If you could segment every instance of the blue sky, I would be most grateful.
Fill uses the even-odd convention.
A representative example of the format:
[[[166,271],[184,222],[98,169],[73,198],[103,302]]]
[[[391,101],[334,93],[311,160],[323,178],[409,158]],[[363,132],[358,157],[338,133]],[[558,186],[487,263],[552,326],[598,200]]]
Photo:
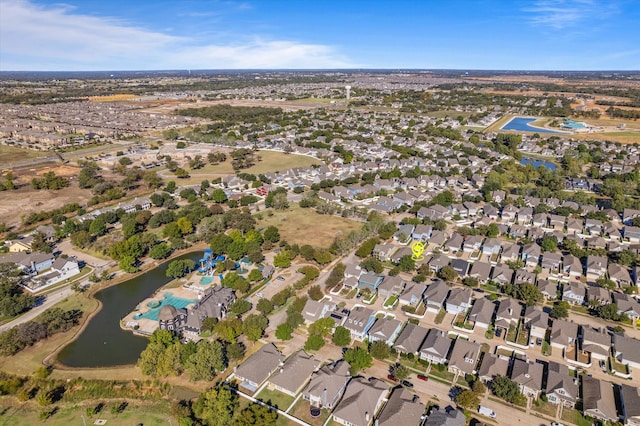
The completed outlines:
[[[273,69],[389,68],[561,70],[640,70],[640,0],[258,0],[237,1],[209,0],[69,0],[65,2],[38,0],[0,0],[0,70],[130,70],[153,69]]]

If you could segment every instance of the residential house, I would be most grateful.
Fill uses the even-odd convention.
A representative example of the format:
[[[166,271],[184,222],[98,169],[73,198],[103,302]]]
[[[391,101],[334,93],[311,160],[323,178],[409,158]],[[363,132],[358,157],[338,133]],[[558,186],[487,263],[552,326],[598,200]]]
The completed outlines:
[[[377,290],[380,297],[385,298],[392,296],[396,296],[400,294],[403,290],[405,285],[404,281],[398,276],[385,276],[381,284],[379,285]]]
[[[511,298],[507,298],[500,301],[498,307],[496,314],[495,325],[496,329],[501,328],[505,330],[508,330],[510,326],[517,326],[519,320],[522,312],[522,307],[519,302]]]
[[[574,282],[567,283],[563,287],[562,300],[566,301],[574,305],[580,305],[584,304],[586,295],[586,287],[580,283]]]
[[[540,228],[547,227],[548,223],[548,215],[544,213],[538,213],[533,215],[532,224],[535,227]]]
[[[524,319],[525,326],[530,329],[530,339],[539,338],[543,339],[546,337],[546,333],[549,327],[549,315],[539,307],[535,306],[529,306],[525,308]]]
[[[496,256],[500,254],[501,248],[502,250],[501,240],[497,238],[487,238],[483,243],[482,250],[482,254],[490,257],[494,255]]]
[[[448,266],[450,261],[448,257],[443,254],[436,254],[428,261],[429,269],[433,271],[435,273],[439,272],[444,266]]]
[[[518,358],[514,358],[510,378],[519,385],[520,391],[523,395],[537,399],[542,390],[542,385],[544,370],[543,364],[533,362],[529,362]]]
[[[449,239],[444,245],[444,251],[450,253],[456,253],[461,250],[462,246],[464,242],[464,239],[462,235],[456,232],[454,232]]]
[[[565,277],[569,279],[573,279],[578,280],[581,278],[583,271],[583,267],[582,263],[579,258],[574,256],[570,254],[563,255],[562,264],[562,272]]]
[[[333,302],[325,302],[315,301],[311,299],[308,299],[302,311],[302,315],[306,324],[311,324],[319,319],[327,317],[330,313],[336,310],[337,305]]]
[[[545,393],[549,402],[553,404],[562,404],[567,407],[572,408],[574,407],[579,396],[579,390],[577,380],[569,375],[568,367],[566,365],[551,361],[548,365],[547,381]]]
[[[550,252],[545,252],[542,256],[541,265],[542,269],[547,269],[551,274],[556,274],[560,272],[562,264],[562,256],[560,253]]]
[[[518,212],[517,217],[518,223],[528,226],[530,225],[533,218],[533,209],[530,207],[521,207]]]
[[[482,362],[478,370],[478,376],[483,383],[491,383],[496,376],[507,376],[509,365],[509,359],[503,356],[493,354],[489,353],[485,353],[482,359]]]
[[[338,404],[332,415],[333,421],[346,426],[368,426],[372,424],[374,418],[384,402],[388,392],[388,387],[384,381],[378,379],[368,380],[363,377],[355,377],[349,383],[342,399]]]
[[[323,366],[313,374],[309,383],[302,395],[303,399],[309,401],[312,406],[325,408],[329,410],[333,409],[342,396],[351,377],[349,373],[349,365],[340,359],[339,361]]]
[[[624,238],[626,239],[631,243],[640,243],[640,227],[632,226],[625,226],[623,232]]]
[[[468,271],[470,267],[471,266],[469,262],[463,259],[459,259],[457,258],[451,260],[450,265],[458,275],[459,277],[463,278],[467,276]]]
[[[601,287],[594,285],[592,285],[587,287],[587,300],[589,305],[596,304],[602,305],[611,303],[612,299],[611,296],[611,292],[606,288]]]
[[[428,286],[426,290],[423,295],[423,299],[426,306],[427,311],[437,313],[444,307],[445,298],[446,299],[449,292],[450,288],[444,281],[440,280],[434,280],[434,282]]]
[[[380,243],[376,244],[371,255],[381,261],[388,261],[396,250],[397,250],[397,246],[391,243]]]
[[[446,409],[441,409],[437,407],[433,407],[430,412],[424,425],[425,426],[465,426],[467,420],[462,410],[455,409],[451,408],[447,411]]]
[[[392,347],[401,353],[411,354],[417,355],[428,333],[428,329],[412,323],[406,323],[405,327],[403,328]]]
[[[241,381],[240,386],[255,392],[267,379],[270,375],[283,365],[285,356],[277,349],[272,342],[263,346],[253,354],[244,362],[235,368],[234,374],[237,379]]]
[[[566,219],[564,216],[558,215],[553,215],[553,214],[549,216],[549,225],[551,228],[563,231],[565,227],[565,223]]]
[[[474,322],[474,330],[476,326],[487,330],[492,322],[494,313],[496,309],[496,306],[494,302],[488,299],[484,298],[479,298],[481,299],[476,299],[474,303],[468,316],[468,320]]]
[[[530,243],[523,246],[522,251],[522,259],[527,266],[533,267],[537,266],[540,260],[541,256],[541,247],[536,243]]]
[[[268,388],[277,390],[290,396],[295,397],[303,388],[309,379],[312,373],[318,369],[320,362],[313,357],[302,350],[300,350],[291,356],[269,379],[268,384]]]
[[[479,250],[483,247],[482,242],[483,244],[484,237],[479,235],[471,235],[466,238],[463,243],[463,251],[465,252],[472,253]]]
[[[368,332],[368,339],[370,342],[381,341],[385,342],[390,347],[398,336],[402,328],[402,322],[396,319],[384,317],[376,320],[375,322]]]
[[[589,255],[587,256],[586,269],[587,278],[590,278],[594,280],[603,277],[607,271],[608,258],[604,256]]]
[[[415,228],[415,226],[411,224],[404,224],[399,226],[398,230],[395,233],[393,238],[397,241],[402,244],[406,244],[411,241],[411,237]]]
[[[611,294],[614,301],[618,308],[618,314],[624,314],[630,318],[634,321],[640,320],[640,304],[636,299],[629,295],[623,293],[615,292]]]
[[[491,271],[491,265],[486,262],[479,261],[472,263],[468,276],[473,277],[477,279],[479,283],[483,284],[487,282],[489,278]]]
[[[629,270],[624,266],[619,264],[613,263],[608,264],[608,273],[609,279],[617,284],[619,288],[623,288],[625,286],[629,286],[633,284]]]
[[[573,235],[582,233],[583,229],[583,219],[579,218],[575,218],[569,217],[566,222],[566,229],[568,234],[573,234]]]
[[[451,218],[451,214],[450,210],[440,205],[436,204],[429,207],[423,207],[419,209],[417,213],[417,217],[422,220],[426,217],[434,221],[441,219],[450,220]]]
[[[562,349],[566,349],[575,343],[578,337],[578,324],[560,319],[554,319],[551,329],[550,340],[551,347]]]
[[[531,284],[535,284],[537,276],[535,273],[528,271],[524,269],[519,269],[515,271],[514,278],[514,284],[524,284],[526,283]]]
[[[463,314],[471,307],[472,295],[472,291],[470,288],[460,287],[455,287],[451,289],[448,297],[447,297],[445,306],[447,313],[454,314]]]
[[[498,264],[494,266],[491,275],[491,280],[501,284],[510,284],[513,279],[514,271],[504,264]]]
[[[451,347],[452,341],[445,332],[437,329],[430,329],[429,333],[424,341],[420,350],[420,358],[436,364],[447,364],[447,356]]]
[[[519,210],[518,208],[512,205],[506,205],[502,210],[501,214],[502,222],[504,223],[511,224],[515,223],[516,218]]]
[[[618,420],[613,386],[611,382],[602,381],[592,377],[582,376],[583,410],[583,415],[593,417],[591,418],[614,422]]]
[[[521,248],[520,245],[511,243],[505,243],[501,246],[503,247],[501,254],[501,260],[504,264],[509,261],[517,261],[520,257],[520,252]]]
[[[397,387],[392,392],[387,403],[376,420],[376,426],[418,425],[422,423],[422,416],[425,410],[425,405],[416,398],[414,393],[403,387]]]
[[[634,426],[640,426],[640,389],[635,386],[631,386],[624,384],[620,384],[620,392],[621,418],[624,422],[625,425]]]
[[[582,350],[591,354],[591,359],[606,360],[611,352],[612,338],[606,331],[594,328],[584,325],[581,326],[582,332]]]
[[[469,374],[476,375],[476,364],[478,363],[480,352],[480,344],[460,338],[455,340],[449,357],[448,366],[448,370],[456,374]]]
[[[628,337],[618,334],[613,334],[613,354],[618,362],[626,364],[635,369],[640,368],[640,340]]]
[[[371,294],[375,294],[377,290],[379,285],[383,282],[383,276],[368,272],[361,275],[358,280],[358,288],[361,290],[370,290]]]
[[[550,300],[556,299],[557,297],[558,286],[556,282],[554,282],[544,279],[539,279],[536,284],[537,287],[545,298],[545,299]]]
[[[419,283],[411,282],[406,285],[404,291],[400,295],[398,300],[400,304],[404,305],[413,306],[418,306],[419,302],[423,300],[423,295],[426,290],[426,285]]]
[[[370,309],[360,306],[355,306],[350,312],[344,326],[346,328],[350,331],[352,338],[361,341],[365,339],[369,330],[372,326],[375,320],[375,313]]]
[[[432,226],[422,224],[418,224],[415,228],[411,236],[415,241],[427,242],[429,239],[433,230]]]

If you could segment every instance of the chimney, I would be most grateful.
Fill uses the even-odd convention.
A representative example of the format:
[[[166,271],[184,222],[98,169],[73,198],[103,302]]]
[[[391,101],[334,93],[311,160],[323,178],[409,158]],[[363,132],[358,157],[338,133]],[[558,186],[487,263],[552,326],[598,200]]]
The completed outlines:
[[[326,407],[327,405],[327,390],[328,389],[324,388],[322,394],[322,398],[321,403],[323,407]]]
[[[368,411],[365,411],[365,418],[366,422],[369,422],[370,420],[370,416]]]

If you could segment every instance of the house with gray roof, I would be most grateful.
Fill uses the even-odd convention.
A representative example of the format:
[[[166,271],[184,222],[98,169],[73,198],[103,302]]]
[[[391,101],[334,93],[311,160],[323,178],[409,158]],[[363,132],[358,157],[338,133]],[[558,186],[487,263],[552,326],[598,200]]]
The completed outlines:
[[[267,379],[270,375],[283,365],[285,357],[276,347],[272,342],[263,346],[240,365],[235,368],[234,375],[240,382],[241,386],[253,392],[259,388]]]
[[[509,284],[512,282],[514,271],[504,264],[498,264],[494,266],[491,275],[491,281],[497,282],[501,284]]]
[[[593,304],[602,305],[612,303],[611,292],[606,288],[595,285],[587,286],[587,300],[590,305]]]
[[[586,287],[580,283],[576,282],[570,282],[563,286],[562,296],[562,300],[566,301],[574,305],[580,305],[584,304],[586,295]]]
[[[302,394],[303,399],[309,401],[312,406],[327,408],[329,410],[333,409],[342,396],[351,377],[349,373],[349,365],[344,361],[340,360],[324,366],[312,374],[310,382]]]
[[[355,306],[350,312],[347,319],[344,323],[343,326],[349,330],[353,339],[360,341],[364,340],[369,330],[372,326],[375,320],[375,313],[370,309],[360,306]]]
[[[535,338],[539,338],[544,339],[546,335],[547,330],[549,326],[549,315],[538,306],[529,306],[525,308],[524,319],[525,326],[530,329],[530,335],[531,339]]]
[[[507,376],[509,367],[509,359],[503,356],[487,353],[485,353],[482,359],[482,362],[478,370],[478,376],[483,383],[491,383],[495,377],[499,375],[502,376]]]
[[[583,414],[594,418],[613,422],[618,420],[614,393],[613,384],[609,382],[586,376],[582,376],[583,410]]]
[[[461,410],[451,408],[449,411],[435,407],[430,411],[424,426],[464,426],[467,420],[464,414]]]
[[[523,395],[537,399],[542,390],[542,385],[544,370],[543,364],[533,362],[529,362],[518,358],[514,358],[512,368],[511,379],[519,385],[520,391]]]
[[[447,296],[449,292],[450,288],[444,281],[440,280],[436,280],[429,285],[423,295],[423,299],[426,306],[426,311],[436,313],[440,311],[440,309],[444,307],[444,303]]]
[[[614,263],[610,263],[607,268],[609,279],[617,284],[621,288],[625,286],[628,286],[633,284],[629,270],[627,267]]]
[[[384,317],[382,318],[378,318],[368,332],[368,339],[370,342],[381,341],[385,342],[389,347],[393,343],[398,336],[402,328],[402,321],[390,318]]]
[[[623,293],[615,292],[611,294],[614,301],[618,308],[618,314],[624,314],[636,322],[640,317],[640,303],[638,303],[636,299],[629,295]]]
[[[434,328],[430,330],[420,349],[420,358],[436,364],[447,364],[447,357],[452,344],[452,340],[448,338],[447,334],[443,331]]]
[[[377,426],[417,425],[422,422],[422,416],[425,410],[425,405],[419,401],[412,392],[403,387],[396,387],[392,392],[387,403],[376,420]]]
[[[395,341],[392,347],[397,351],[403,353],[412,353],[417,355],[428,333],[428,329],[412,323],[406,323],[405,327],[402,330]]]
[[[635,369],[640,368],[640,340],[624,336],[625,335],[613,334],[613,352],[616,359],[621,363],[626,364]]]
[[[450,290],[449,295],[446,300],[445,307],[446,311],[451,314],[464,314],[471,307],[472,297],[472,289],[465,287],[455,287]]]
[[[566,279],[580,279],[583,273],[583,266],[580,258],[574,256],[570,254],[565,254],[562,259],[562,273]]]
[[[548,369],[546,389],[545,393],[549,402],[553,404],[562,404],[567,407],[573,408],[574,407],[579,396],[579,392],[577,379],[570,376],[569,371],[567,366],[556,362],[550,361],[548,365]]]
[[[586,263],[586,270],[587,278],[590,279],[595,280],[604,276],[607,272],[608,258],[605,256],[588,255]]]
[[[551,329],[550,338],[550,343],[553,348],[565,349],[574,344],[578,336],[578,324],[560,319],[554,319]]]
[[[510,326],[517,326],[519,320],[522,313],[522,305],[517,300],[510,298],[505,298],[499,302],[496,314],[495,323],[495,327],[504,329],[505,331],[508,330]]]
[[[319,301],[315,301],[311,299],[308,299],[301,313],[304,319],[306,324],[310,324],[322,318],[329,316],[331,312],[335,311],[337,306],[334,302],[327,301],[323,302]]]
[[[557,298],[558,284],[555,282],[544,279],[540,279],[536,282],[536,286],[540,291],[545,298],[545,299],[552,300]]]
[[[417,306],[423,299],[423,295],[426,290],[426,285],[419,283],[409,282],[406,286],[404,290],[400,295],[398,299],[400,304],[404,305],[413,306]]]
[[[345,426],[368,426],[372,424],[375,417],[382,405],[388,392],[388,387],[386,383],[378,379],[368,380],[362,377],[355,377],[349,383],[342,399],[338,404],[332,415],[334,421]]]
[[[483,329],[488,329],[493,320],[493,316],[496,309],[496,304],[492,301],[486,298],[479,298],[481,299],[476,299],[470,311],[468,316],[468,320],[474,322],[474,331],[476,326]]]
[[[405,284],[403,280],[399,276],[385,276],[382,282],[378,287],[378,295],[381,297],[386,298],[391,296],[400,294],[404,288]]]
[[[491,265],[486,262],[478,261],[473,263],[472,264],[468,276],[478,278],[478,282],[482,284],[486,283],[488,281],[491,271]]]
[[[378,286],[382,283],[383,277],[379,275],[372,273],[367,272],[361,275],[358,280],[358,288],[363,290],[368,289],[373,295],[377,290]]]
[[[476,374],[476,366],[479,360],[480,350],[480,344],[460,338],[455,340],[449,357],[448,366],[448,371],[458,374]]]
[[[596,329],[590,326],[582,325],[581,328],[582,332],[581,334],[582,350],[591,354],[591,359],[606,360],[611,353],[612,337],[604,330]]]
[[[637,387],[624,384],[620,384],[620,392],[621,418],[624,422],[625,425],[636,426],[640,426],[640,389]]]
[[[302,350],[300,350],[287,359],[284,364],[269,378],[268,384],[268,388],[272,390],[274,389],[281,392],[294,397],[300,392],[307,382],[314,371],[318,369],[320,362],[313,357]]]

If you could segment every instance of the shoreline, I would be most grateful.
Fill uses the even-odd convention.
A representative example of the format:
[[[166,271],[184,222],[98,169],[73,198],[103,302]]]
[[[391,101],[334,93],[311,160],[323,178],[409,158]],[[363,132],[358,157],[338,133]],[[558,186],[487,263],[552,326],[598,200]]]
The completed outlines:
[[[58,346],[49,354],[45,356],[41,362],[45,366],[49,366],[64,371],[103,370],[135,367],[135,364],[125,364],[116,366],[102,367],[75,367],[67,366],[59,362],[57,357],[61,350],[76,340],[87,327],[89,323],[101,310],[103,305],[101,301],[94,297],[96,293],[107,288],[120,284],[152,270],[164,263],[168,262],[177,257],[194,252],[203,250],[208,245],[203,242],[199,242],[185,249],[179,250],[175,252],[170,256],[161,262],[156,261],[150,262],[146,268],[143,266],[140,271],[132,274],[122,275],[114,279],[106,285],[100,285],[99,288],[93,288],[86,294],[87,298],[97,301],[96,309],[87,316],[85,320],[81,323],[78,329],[68,341],[63,342]]]
[[[513,116],[510,120],[500,127],[500,130],[508,131],[521,132],[525,132],[536,133],[536,130],[540,130],[550,135],[556,134],[571,135],[574,133],[570,132],[564,131],[543,127],[536,126],[529,124],[541,119],[540,117],[526,116]],[[504,129],[504,127],[508,125],[512,121],[517,118],[528,119],[532,119],[532,121],[524,124],[528,127],[530,127],[535,130],[530,131],[526,130]]]

